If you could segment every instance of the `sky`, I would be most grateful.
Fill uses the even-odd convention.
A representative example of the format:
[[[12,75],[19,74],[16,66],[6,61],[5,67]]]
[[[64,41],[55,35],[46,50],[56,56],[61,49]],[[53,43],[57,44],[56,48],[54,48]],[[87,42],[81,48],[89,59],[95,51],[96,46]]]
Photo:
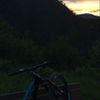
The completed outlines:
[[[74,11],[75,14],[79,14],[88,13],[98,16],[100,16],[100,0],[60,0],[64,2],[62,3],[65,4],[70,10]]]

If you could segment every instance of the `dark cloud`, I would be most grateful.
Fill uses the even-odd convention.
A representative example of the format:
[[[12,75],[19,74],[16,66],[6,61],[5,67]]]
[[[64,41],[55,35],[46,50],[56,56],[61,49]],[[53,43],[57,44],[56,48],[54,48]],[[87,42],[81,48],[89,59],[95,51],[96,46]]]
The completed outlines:
[[[87,1],[100,1],[98,0],[62,0],[60,1],[65,1],[76,2]]]
[[[92,12],[96,12],[100,11],[100,9],[96,10],[89,11],[92,13]]]
[[[74,12],[80,12],[78,13],[82,12],[83,9],[74,9]]]
[[[74,9],[74,11],[82,11],[82,9]]]
[[[78,1],[79,2],[84,0],[61,0],[64,1],[76,2]]]

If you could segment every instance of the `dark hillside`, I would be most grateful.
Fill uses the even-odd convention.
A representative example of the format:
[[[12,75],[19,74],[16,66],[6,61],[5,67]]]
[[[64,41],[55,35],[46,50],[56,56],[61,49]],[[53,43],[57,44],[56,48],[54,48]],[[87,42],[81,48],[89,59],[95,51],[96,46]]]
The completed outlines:
[[[11,24],[18,32],[20,37],[22,37],[24,33],[28,30],[29,34],[29,38],[35,41],[38,45],[45,46],[49,46],[52,36],[56,39],[56,37],[63,35],[64,36],[68,35],[69,37],[70,44],[77,47],[81,50],[91,47],[91,46],[95,40],[99,37],[100,27],[99,29],[100,20],[98,19],[84,19],[74,15],[73,12],[63,5],[57,0],[0,0],[0,20],[3,20]]]
[[[39,38],[41,37],[42,39],[50,38],[51,36],[51,34],[62,35],[60,34],[65,34],[65,32],[71,29],[70,24],[74,24],[73,21],[73,19],[75,16],[68,8],[62,5],[59,1],[55,0],[23,0],[0,0],[5,7],[5,9],[10,9],[6,12],[1,13],[1,17],[2,19],[7,21],[11,24],[19,31],[23,29],[23,31],[29,30],[30,34],[30,38],[31,36],[37,43],[44,42]],[[10,6],[5,6],[8,4]],[[37,39],[39,40],[41,41],[37,41]],[[47,41],[49,39],[45,40]]]
[[[96,42],[97,39],[100,38],[100,19],[86,19],[78,17],[76,18],[76,22],[78,25],[77,32],[71,35],[70,38],[72,42],[72,44],[78,47],[78,49],[83,53],[81,54],[86,54],[88,49],[92,47],[91,46],[95,43],[93,42]]]

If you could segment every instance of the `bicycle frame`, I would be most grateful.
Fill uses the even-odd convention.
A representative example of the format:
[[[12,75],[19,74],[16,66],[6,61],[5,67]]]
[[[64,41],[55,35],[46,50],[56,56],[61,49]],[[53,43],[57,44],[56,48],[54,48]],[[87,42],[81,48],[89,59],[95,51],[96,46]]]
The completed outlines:
[[[37,98],[38,89],[40,84],[41,84],[48,81],[49,83],[49,79],[47,77],[44,81],[40,76],[35,76],[37,77],[33,79],[30,84],[26,92],[23,100],[28,100],[29,97],[32,93],[33,92],[33,100],[36,100]],[[34,90],[35,91],[33,91],[33,90]]]
[[[36,79],[33,79],[28,88],[26,92],[23,100],[28,100],[28,99],[32,92],[35,86],[34,84],[35,80]]]

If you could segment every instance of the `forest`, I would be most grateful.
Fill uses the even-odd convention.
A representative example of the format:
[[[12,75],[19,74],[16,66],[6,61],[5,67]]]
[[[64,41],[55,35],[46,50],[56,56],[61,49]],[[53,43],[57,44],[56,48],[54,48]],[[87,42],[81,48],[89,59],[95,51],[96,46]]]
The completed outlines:
[[[97,60],[99,60],[99,58],[98,58],[100,54],[99,50],[93,50],[96,49],[100,49],[99,45],[100,39],[99,41],[100,35],[99,36],[100,28],[100,19],[85,19],[80,17],[76,15],[60,2],[57,0],[42,0],[44,1],[38,0],[34,0],[30,1],[26,0],[14,0],[16,1],[10,0],[0,0],[1,7],[0,8],[0,58],[3,59],[7,59],[12,61],[13,62],[27,64],[36,64],[45,61],[54,60],[61,63],[57,65],[63,64],[67,64],[69,67],[70,65],[77,66],[82,66],[85,61],[87,60],[91,61],[93,58],[93,54],[94,56],[98,55]]]

